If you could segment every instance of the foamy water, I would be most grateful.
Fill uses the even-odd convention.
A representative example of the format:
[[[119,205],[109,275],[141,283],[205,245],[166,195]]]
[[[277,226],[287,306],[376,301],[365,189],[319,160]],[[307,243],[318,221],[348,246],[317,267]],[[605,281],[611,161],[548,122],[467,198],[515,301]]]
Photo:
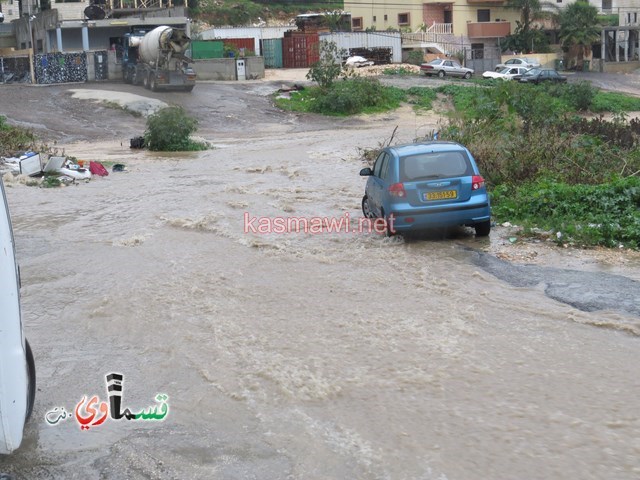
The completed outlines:
[[[373,234],[244,234],[243,213],[259,216],[349,216],[357,220],[364,186],[353,141],[372,147],[391,129],[383,122],[352,129],[265,135],[248,142],[231,135],[216,139],[216,150],[183,156],[133,152],[114,144],[78,145],[67,148],[127,162],[129,172],[62,189],[37,189],[20,185],[8,189],[22,269],[25,328],[36,356],[39,380],[36,408],[21,451],[0,462],[0,470],[17,471],[25,478],[90,478],[497,479],[634,479],[640,476],[640,418],[636,411],[640,390],[638,338],[597,324],[636,325],[638,319],[611,312],[584,312],[546,297],[542,287],[514,288],[473,265],[466,247],[485,249],[488,243],[463,232],[446,239],[389,239]],[[158,391],[170,395],[171,414],[163,424],[108,424],[83,433],[73,422],[47,427],[43,415],[54,406],[72,407],[85,393],[105,396],[104,375],[113,371],[126,374],[125,403],[144,407]]]

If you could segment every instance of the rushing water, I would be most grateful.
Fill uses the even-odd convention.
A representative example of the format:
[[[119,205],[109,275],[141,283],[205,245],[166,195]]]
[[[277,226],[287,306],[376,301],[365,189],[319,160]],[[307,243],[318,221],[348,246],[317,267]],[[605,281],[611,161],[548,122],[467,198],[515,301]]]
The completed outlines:
[[[372,146],[391,131],[388,120],[365,125],[303,132],[277,125],[243,138],[231,132],[216,136],[214,150],[182,156],[129,151],[117,142],[68,145],[68,154],[125,162],[130,171],[60,189],[39,189],[17,185],[8,189],[22,271],[25,330],[36,356],[39,385],[34,413],[20,451],[0,461],[0,471],[15,472],[18,478],[139,479],[153,478],[316,479],[635,479],[640,477],[639,338],[632,333],[639,319],[619,312],[585,312],[546,297],[543,286],[513,287],[474,265],[468,249],[487,250],[490,240],[476,240],[470,231],[406,241],[359,233],[310,234],[244,233],[244,214],[268,217],[349,216],[355,226],[364,184],[354,145]],[[151,405],[157,392],[169,395],[170,415],[162,422],[110,422],[82,432],[74,419],[49,427],[44,415],[56,406],[71,411],[85,394],[107,398],[104,376],[112,371],[125,374],[124,404],[138,409]]]

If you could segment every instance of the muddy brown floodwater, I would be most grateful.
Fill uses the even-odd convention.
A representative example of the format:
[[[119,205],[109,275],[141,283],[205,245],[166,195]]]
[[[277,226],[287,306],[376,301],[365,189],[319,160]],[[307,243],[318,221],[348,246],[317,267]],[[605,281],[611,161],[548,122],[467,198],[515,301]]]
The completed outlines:
[[[640,477],[640,341],[638,257],[628,252],[580,252],[541,244],[506,241],[509,231],[496,228],[489,239],[474,239],[472,229],[403,240],[364,233],[280,234],[244,233],[244,217],[349,217],[351,226],[357,225],[364,184],[357,147],[375,147],[398,126],[398,139],[406,142],[437,127],[437,116],[419,116],[407,108],[381,116],[335,119],[282,113],[271,105],[269,94],[280,86],[278,82],[200,83],[192,94],[154,94],[122,84],[90,88],[133,93],[182,104],[200,120],[199,135],[215,143],[215,149],[190,154],[159,154],[128,149],[128,139],[144,131],[144,119],[68,95],[69,86],[43,88],[3,87],[2,112],[14,121],[31,125],[76,158],[125,163],[129,171],[61,189],[41,189],[15,184],[7,188],[21,267],[25,332],[37,357],[38,389],[34,413],[19,451],[0,459],[0,470],[21,479],[584,479],[636,479]],[[108,421],[84,431],[73,417],[49,426],[44,416],[58,406],[71,413],[85,395],[107,400],[105,376],[113,371],[124,374],[123,405],[135,412],[154,404],[157,393],[168,394],[169,413],[163,421]]]

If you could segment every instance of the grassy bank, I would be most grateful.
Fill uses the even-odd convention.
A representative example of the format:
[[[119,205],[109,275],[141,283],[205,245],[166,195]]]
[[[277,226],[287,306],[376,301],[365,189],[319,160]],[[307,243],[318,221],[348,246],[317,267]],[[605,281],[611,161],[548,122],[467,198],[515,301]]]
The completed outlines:
[[[451,96],[455,109],[440,134],[442,139],[454,140],[468,146],[473,153],[491,189],[494,217],[498,222],[507,221],[523,225],[530,234],[550,235],[559,243],[576,245],[639,248],[640,241],[640,121],[627,119],[624,112],[640,110],[640,99],[616,93],[598,91],[586,83],[552,86],[521,85],[511,82],[503,82],[488,88],[451,86],[442,87],[439,91]],[[610,121],[596,114],[614,113]]]

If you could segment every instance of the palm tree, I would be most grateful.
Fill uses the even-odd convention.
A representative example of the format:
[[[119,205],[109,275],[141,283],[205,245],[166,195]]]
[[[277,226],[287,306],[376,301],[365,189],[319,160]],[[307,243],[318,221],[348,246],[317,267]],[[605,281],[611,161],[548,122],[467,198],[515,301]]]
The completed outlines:
[[[592,45],[600,39],[602,29],[599,25],[597,16],[598,12],[597,8],[590,5],[587,0],[577,0],[576,2],[566,7],[560,14],[560,32],[559,36],[563,46],[568,50],[574,47],[578,47],[577,57],[578,65],[580,65],[585,55],[588,55]]]

